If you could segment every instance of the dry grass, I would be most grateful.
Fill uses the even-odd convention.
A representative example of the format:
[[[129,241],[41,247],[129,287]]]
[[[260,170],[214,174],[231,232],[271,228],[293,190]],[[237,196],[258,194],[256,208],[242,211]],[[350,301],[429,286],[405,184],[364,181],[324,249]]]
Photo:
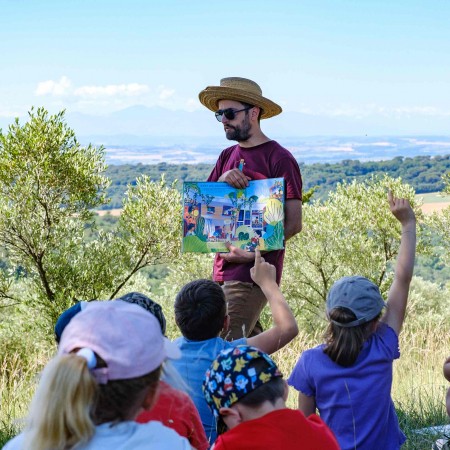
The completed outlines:
[[[442,376],[442,364],[450,352],[450,327],[432,325],[415,328],[411,319],[401,334],[400,343],[401,357],[394,365],[393,398],[397,408],[402,428],[409,438],[404,449],[429,449],[436,436],[430,435],[417,435],[414,430],[444,423],[447,421],[444,408],[445,390],[448,384]],[[0,367],[0,396],[1,400],[0,423],[0,445],[15,434],[22,424],[21,420],[26,416],[28,406],[34,391],[37,376],[50,356],[54,349],[50,347],[46,353],[36,355],[34,363],[23,366],[21,355],[15,354],[5,356]],[[321,343],[321,334],[320,330],[312,336],[302,332],[291,344],[277,352],[274,357],[285,377],[289,376],[302,351]],[[287,406],[296,408],[296,391],[291,388]]]

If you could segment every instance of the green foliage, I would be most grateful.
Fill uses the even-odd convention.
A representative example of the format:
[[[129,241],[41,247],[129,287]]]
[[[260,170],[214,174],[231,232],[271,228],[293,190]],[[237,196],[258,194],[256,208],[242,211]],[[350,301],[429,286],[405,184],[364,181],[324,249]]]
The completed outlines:
[[[103,174],[106,168],[103,148],[80,147],[73,132],[64,122],[64,111],[51,117],[43,108],[30,112],[30,121],[21,127],[17,120],[6,135],[0,135],[0,246],[4,249],[8,262],[0,272],[0,297],[5,304],[24,303],[48,320],[47,326],[55,321],[60,313],[78,299],[112,298],[144,267],[169,261],[178,254],[181,232],[177,218],[181,215],[180,196],[174,183],[168,187],[163,178],[158,182],[152,182],[145,174],[129,186],[122,204],[123,211],[114,228],[112,222],[109,231],[97,230],[92,209],[106,202],[105,191],[109,181]],[[19,277],[25,278],[29,289],[18,291],[13,289],[14,281]]]
[[[275,226],[274,225],[273,233],[270,237],[265,240],[265,244],[266,248],[283,248],[284,237],[283,226],[282,222],[277,222]]]
[[[394,178],[400,177],[418,193],[442,191],[446,182],[448,187],[450,164],[450,155],[438,156],[397,157],[391,160],[361,162],[357,160],[347,160],[332,164],[328,163],[300,164],[303,180],[303,203],[308,203],[312,198],[325,200],[329,192],[334,190],[338,183],[345,181],[349,183],[354,180],[362,182],[363,180],[370,179],[373,175],[382,173]],[[133,184],[136,178],[144,174],[148,175],[154,181],[159,180],[162,173],[166,175],[166,180],[170,183],[175,180],[188,181],[205,181],[214,166],[210,164],[174,164],[161,163],[150,165],[139,164],[135,165],[121,165],[108,167],[106,174],[113,181],[108,189],[108,195],[111,199],[110,203],[104,206],[105,209],[121,207],[122,198],[128,184]]]
[[[303,207],[303,231],[288,241],[283,280],[283,291],[307,326],[314,326],[323,316],[323,306],[329,289],[336,280],[343,276],[359,274],[370,279],[379,286],[382,292],[386,292],[391,280],[390,264],[397,255],[400,241],[400,225],[390,212],[387,201],[387,190],[392,189],[394,195],[409,198],[419,220],[422,216],[414,197],[413,188],[403,184],[400,179],[393,179],[386,176],[363,182],[341,183],[325,202],[314,202]],[[425,242],[418,245],[418,251],[423,251],[427,246]]]
[[[74,132],[64,123],[64,112],[51,116],[41,108],[36,111],[31,109],[29,121],[22,127],[17,120],[9,129],[7,134],[0,134],[0,244],[7,249],[9,258],[12,264],[21,265],[29,278],[34,281],[38,296],[53,302],[59,292],[65,292],[66,278],[65,268],[82,240],[85,223],[92,220],[92,214],[90,210],[107,201],[104,193],[109,181],[102,174],[105,168],[103,147],[81,147],[75,137]],[[7,291],[1,291],[0,297],[9,298]]]
[[[450,294],[447,287],[442,287],[434,283],[415,276],[412,282],[409,296],[407,313],[412,319],[415,327],[422,326],[426,324],[433,323],[437,327],[446,328],[445,324],[447,323],[450,316],[450,302],[447,300]]]
[[[437,235],[441,237],[439,240],[437,247],[438,251],[442,256],[442,261],[448,265],[450,262],[450,206],[437,213],[437,211],[430,215],[427,222],[430,228],[430,232]]]
[[[195,231],[196,236],[202,241],[205,242],[207,241],[207,236],[204,232],[205,221],[204,217],[199,217],[197,221],[197,223]]]
[[[192,235],[194,236],[185,236],[183,239],[183,251],[186,252],[193,252],[208,253],[209,251],[208,247],[205,241],[201,239],[196,235]]]
[[[244,241],[245,239],[245,241],[249,240],[249,233],[239,232],[238,237],[238,238],[240,241]]]
[[[442,181],[444,184],[443,192],[447,194],[450,194],[450,172],[446,172],[443,176],[442,174]]]

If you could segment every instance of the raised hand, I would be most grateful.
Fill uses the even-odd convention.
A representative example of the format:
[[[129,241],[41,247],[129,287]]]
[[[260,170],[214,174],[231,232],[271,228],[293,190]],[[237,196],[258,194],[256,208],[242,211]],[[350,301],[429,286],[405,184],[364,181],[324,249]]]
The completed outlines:
[[[415,224],[415,214],[409,203],[408,199],[402,198],[397,198],[393,196],[392,191],[388,191],[388,200],[390,209],[392,213],[403,226],[407,225],[408,223]]]
[[[274,283],[276,284],[276,268],[272,264],[265,262],[264,258],[261,255],[259,248],[255,248],[255,262],[254,266],[250,270],[250,274],[253,281],[261,287],[263,288],[263,286]]]

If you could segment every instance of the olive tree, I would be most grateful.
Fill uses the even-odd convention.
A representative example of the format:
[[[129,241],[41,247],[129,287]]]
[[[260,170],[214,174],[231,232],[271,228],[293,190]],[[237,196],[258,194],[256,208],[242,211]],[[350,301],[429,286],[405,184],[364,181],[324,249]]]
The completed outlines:
[[[387,200],[387,191],[391,189],[396,197],[408,197],[420,221],[422,214],[415,199],[413,189],[409,186],[402,184],[401,179],[393,179],[385,175],[383,178],[373,178],[365,182],[340,183],[325,202],[313,202],[303,206],[303,231],[288,241],[283,276],[283,290],[291,305],[295,309],[297,318],[306,325],[317,325],[324,316],[324,305],[328,291],[333,283],[342,276],[361,275],[370,279],[379,286],[382,292],[386,292],[392,278],[391,263],[397,256],[400,240],[400,225],[390,212]],[[420,242],[419,251],[427,246]]]
[[[0,298],[7,304],[27,301],[42,309],[43,314],[53,319],[76,299],[113,298],[139,270],[148,265],[168,260],[178,255],[181,210],[180,195],[173,186],[167,186],[165,182],[153,183],[145,176],[140,178],[134,186],[130,186],[124,199],[123,212],[116,230],[109,232],[99,231],[93,240],[86,237],[86,227],[96,230],[93,209],[107,202],[105,191],[110,181],[103,174],[106,168],[104,147],[81,146],[72,130],[65,124],[64,111],[51,116],[42,108],[30,110],[28,123],[21,125],[17,119],[5,133],[0,132],[0,243],[10,267],[0,273]],[[29,288],[25,291],[13,290],[14,280],[24,277]]]
[[[428,219],[428,224],[431,230],[435,235],[437,239],[437,248],[442,256],[443,261],[448,265],[450,262],[450,207],[446,207],[440,211],[432,213]],[[450,172],[442,176],[445,185],[443,190],[443,194],[450,194]]]

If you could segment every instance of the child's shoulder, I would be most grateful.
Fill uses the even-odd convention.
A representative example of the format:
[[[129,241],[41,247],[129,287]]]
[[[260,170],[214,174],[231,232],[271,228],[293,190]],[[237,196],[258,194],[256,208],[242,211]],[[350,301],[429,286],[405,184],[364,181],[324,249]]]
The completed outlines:
[[[180,351],[187,350],[201,351],[205,352],[210,350],[213,351],[216,356],[220,351],[235,347],[238,345],[247,345],[247,339],[245,338],[239,339],[229,342],[220,337],[215,337],[210,339],[198,341],[190,340],[184,337],[180,337],[174,341],[177,346],[182,350]]]

